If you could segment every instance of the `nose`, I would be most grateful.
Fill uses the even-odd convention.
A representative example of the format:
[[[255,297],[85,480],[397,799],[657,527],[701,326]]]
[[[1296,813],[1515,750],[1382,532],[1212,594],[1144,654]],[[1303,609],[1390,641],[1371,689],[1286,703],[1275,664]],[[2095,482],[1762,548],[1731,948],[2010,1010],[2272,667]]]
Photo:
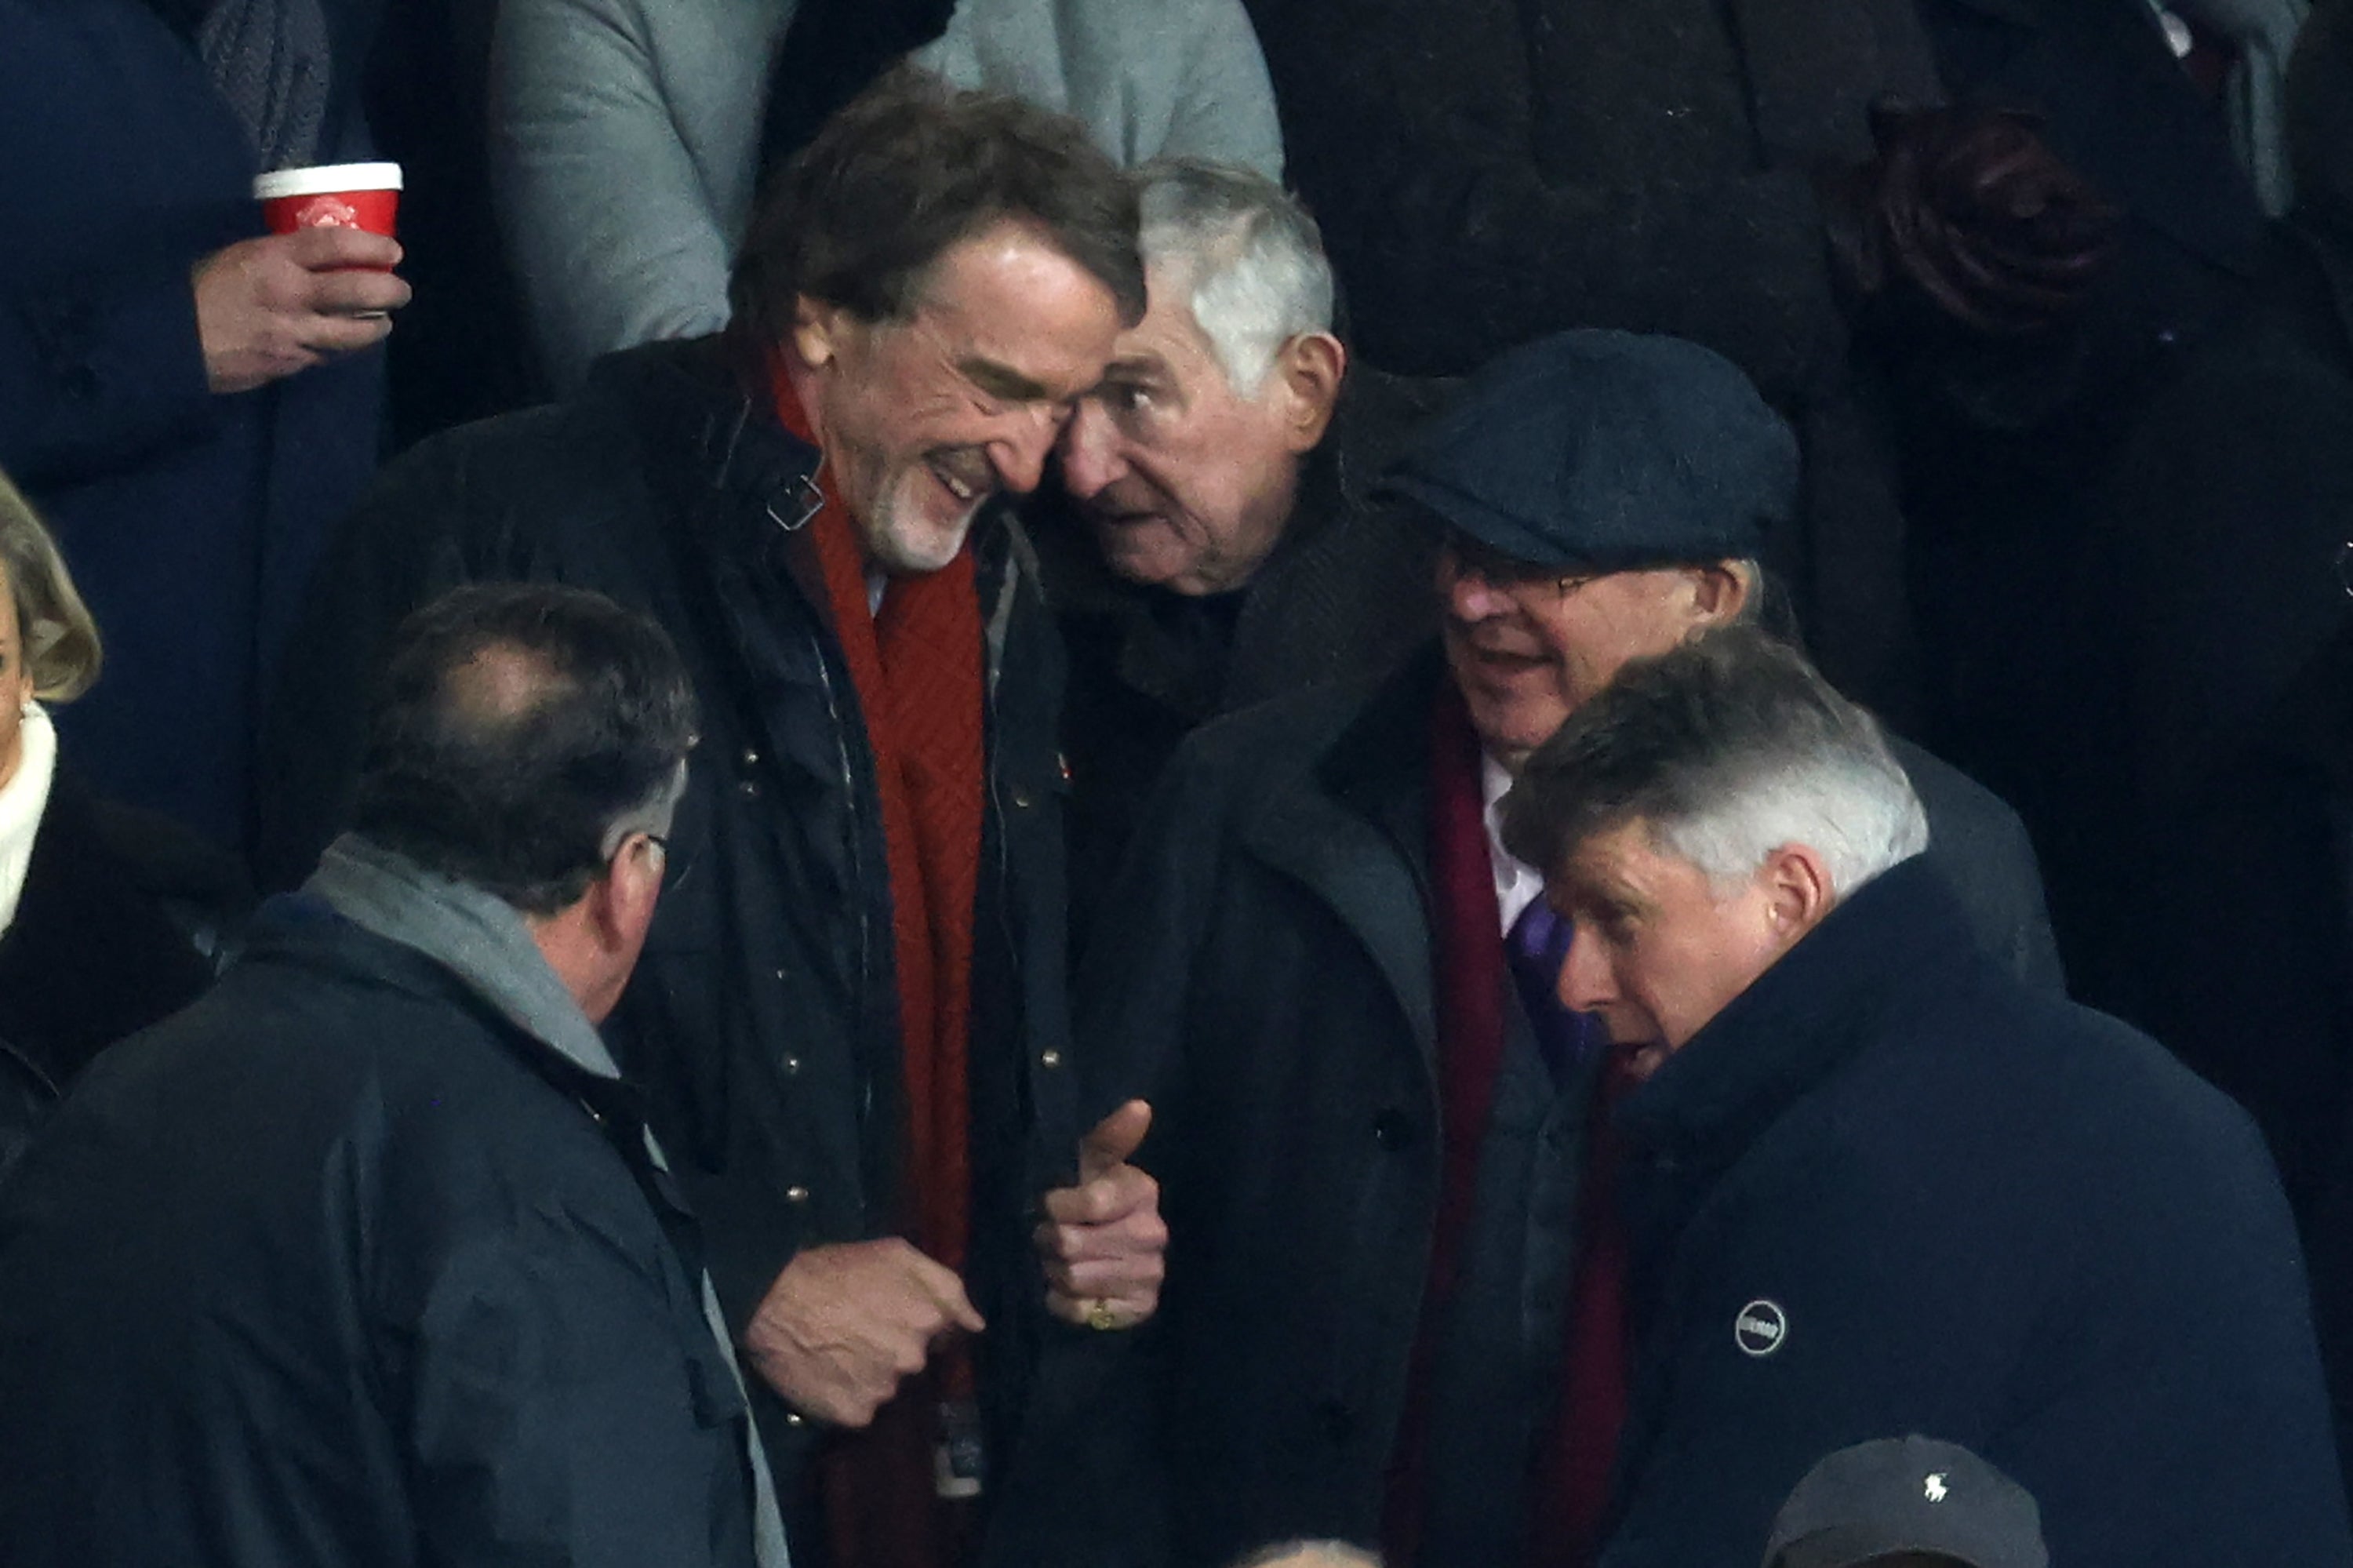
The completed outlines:
[[[1005,432],[988,443],[988,456],[1002,485],[1017,493],[1026,494],[1036,490],[1042,478],[1045,464],[1063,427],[1062,416],[1053,405],[1040,404],[1027,406],[1016,415]]]
[[[1441,556],[1439,570],[1440,585],[1448,611],[1454,620],[1468,625],[1510,613],[1517,607],[1511,596],[1496,588],[1481,571],[1457,562],[1450,554]]]
[[[1109,412],[1092,397],[1080,403],[1061,435],[1059,447],[1064,484],[1071,493],[1081,500],[1092,499],[1124,475],[1129,470],[1121,454],[1121,443]]]
[[[1563,1006],[1574,1012],[1589,1012],[1616,999],[1616,990],[1603,945],[1581,926],[1575,933],[1556,981],[1556,993]]]

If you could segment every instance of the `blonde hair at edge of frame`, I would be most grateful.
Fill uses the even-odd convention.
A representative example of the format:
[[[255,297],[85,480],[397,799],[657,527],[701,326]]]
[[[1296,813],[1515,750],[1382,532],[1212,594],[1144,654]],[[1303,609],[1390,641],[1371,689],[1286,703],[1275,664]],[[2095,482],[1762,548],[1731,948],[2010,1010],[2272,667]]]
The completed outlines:
[[[87,691],[99,676],[102,654],[98,630],[49,533],[25,497],[5,473],[0,473],[0,574],[14,599],[26,663],[32,675],[36,698],[46,703],[65,703]]]

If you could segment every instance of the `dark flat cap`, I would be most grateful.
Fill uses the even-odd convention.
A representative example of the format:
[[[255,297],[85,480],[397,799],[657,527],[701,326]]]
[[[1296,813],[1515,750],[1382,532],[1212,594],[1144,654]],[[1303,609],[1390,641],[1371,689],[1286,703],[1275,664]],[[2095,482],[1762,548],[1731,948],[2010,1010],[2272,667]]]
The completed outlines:
[[[1575,330],[1539,339],[1495,359],[1471,378],[1449,409],[1421,429],[1383,479],[1383,493],[1410,499],[1501,554],[1535,567],[1616,570],[1757,556],[1768,524],[1788,519],[1795,503],[1799,462],[1794,436],[1739,369],[1712,351],[1681,339],[1599,330]]]
[[[1816,1465],[1789,1496],[1775,1523],[1763,1568],[1848,1568],[1894,1553],[1921,1553],[1948,1557],[1974,1568],[2048,1568],[2037,1503],[2019,1484],[1969,1450],[1953,1444],[1915,1436],[1866,1442],[1835,1452]]]

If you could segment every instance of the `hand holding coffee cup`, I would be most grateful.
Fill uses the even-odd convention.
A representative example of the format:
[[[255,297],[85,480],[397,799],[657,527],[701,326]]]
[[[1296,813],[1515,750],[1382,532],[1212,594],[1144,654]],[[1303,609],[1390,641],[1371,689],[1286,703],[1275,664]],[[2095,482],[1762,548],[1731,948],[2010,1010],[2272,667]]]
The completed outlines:
[[[194,278],[199,336],[211,390],[224,394],[246,391],[381,342],[390,330],[389,313],[409,302],[410,290],[391,273],[402,249],[390,237],[399,183],[398,165],[379,164],[278,172],[255,182],[272,234],[227,247],[198,262]]]

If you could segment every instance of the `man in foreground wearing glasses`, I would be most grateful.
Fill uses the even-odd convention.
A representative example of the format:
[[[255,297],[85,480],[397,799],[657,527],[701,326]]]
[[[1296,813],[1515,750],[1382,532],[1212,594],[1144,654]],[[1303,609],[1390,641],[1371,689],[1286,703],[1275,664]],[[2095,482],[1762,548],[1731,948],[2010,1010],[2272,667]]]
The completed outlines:
[[[1735,368],[1707,350],[1670,339],[1578,331],[1535,344],[1491,366],[1391,471],[1394,492],[1448,532],[1440,555],[1440,646],[1379,683],[1286,698],[1205,728],[1178,752],[1095,933],[1080,994],[1092,1097],[1149,1097],[1158,1118],[1138,1161],[1159,1178],[1172,1242],[1160,1316],[1128,1343],[1095,1346],[1100,1407],[1067,1446],[1106,1500],[1092,1562],[1116,1561],[1121,1520],[1160,1507],[1175,1563],[1214,1565],[1275,1540],[1324,1537],[1377,1546],[1398,1566],[1579,1560],[1597,1544],[1624,1392],[1624,1266],[1608,1212],[1611,1158],[1600,1033],[1552,996],[1567,932],[1544,909],[1539,875],[1502,851],[1495,806],[1523,760],[1630,659],[1665,651],[1700,629],[1760,615],[1759,541],[1794,500],[1798,459],[1791,434]],[[2027,973],[2056,976],[2032,859],[2014,817],[1973,784],[1910,753],[1977,939]]]
[[[108,1053],[56,1115],[9,1184],[0,1234],[0,1559],[17,1568],[523,1563],[785,1568],[782,1525],[691,1219],[674,1200],[664,1157],[596,1032],[634,969],[660,892],[668,832],[698,723],[691,689],[671,642],[654,624],[583,589],[512,586],[460,589],[416,614],[398,634],[371,728],[353,822],[303,888],[264,907],[244,959],[195,1006]]]

